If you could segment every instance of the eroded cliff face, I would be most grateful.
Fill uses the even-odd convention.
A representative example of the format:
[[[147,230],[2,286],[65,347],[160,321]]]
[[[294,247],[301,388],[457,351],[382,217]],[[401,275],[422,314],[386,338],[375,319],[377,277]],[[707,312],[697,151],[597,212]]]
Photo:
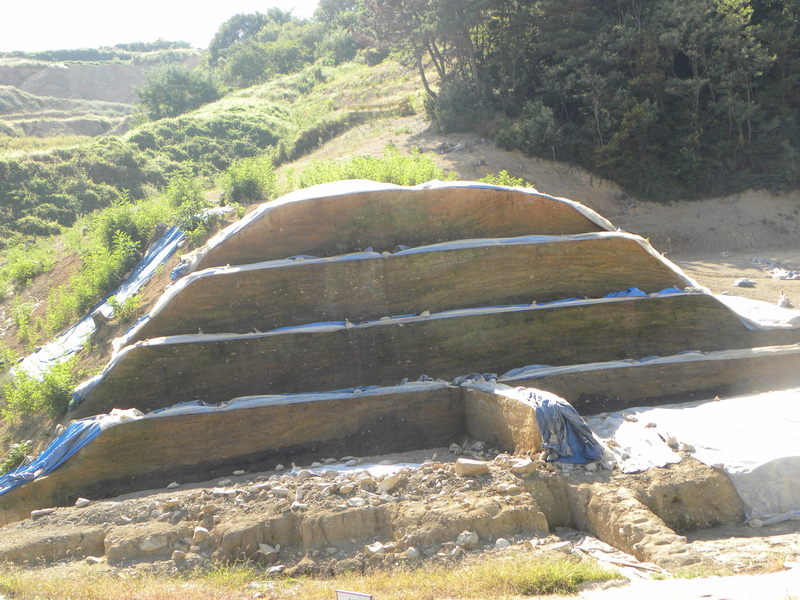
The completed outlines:
[[[135,89],[141,86],[147,72],[161,66],[118,63],[95,64],[87,63],[53,63],[49,64],[30,61],[11,64],[0,64],[0,85],[11,85],[34,95],[61,98],[69,98],[89,100],[99,100],[131,104],[137,101]],[[183,61],[189,67],[196,66],[200,59],[196,54]]]

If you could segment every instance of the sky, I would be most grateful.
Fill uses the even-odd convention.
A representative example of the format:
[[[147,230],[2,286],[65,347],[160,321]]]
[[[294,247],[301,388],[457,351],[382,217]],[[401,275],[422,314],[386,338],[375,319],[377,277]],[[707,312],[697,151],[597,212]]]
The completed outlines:
[[[149,0],[0,0],[0,51],[32,51],[97,47],[138,41],[147,42],[160,39],[189,41],[194,47],[205,48],[216,31],[225,20],[238,13],[264,12],[273,5],[301,17],[310,17],[316,7],[318,0]]]

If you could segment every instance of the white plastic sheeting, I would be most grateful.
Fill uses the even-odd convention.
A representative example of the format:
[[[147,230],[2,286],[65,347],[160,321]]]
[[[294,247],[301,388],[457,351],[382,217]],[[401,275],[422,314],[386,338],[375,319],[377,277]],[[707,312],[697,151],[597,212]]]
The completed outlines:
[[[787,329],[800,327],[800,310],[785,308],[763,301],[738,296],[714,295],[718,300],[737,314],[748,329],[755,330],[767,328],[776,329]]]
[[[693,362],[732,360],[750,358],[764,358],[772,356],[796,355],[800,365],[800,343],[792,346],[775,346],[707,352],[693,351],[687,351],[676,355],[664,356],[653,356],[636,359],[628,359],[561,366],[531,365],[511,370],[499,376],[498,381],[511,385],[516,381],[547,377],[548,376],[622,368],[633,368],[669,364]]]
[[[211,238],[205,245],[185,257],[184,261],[175,271],[176,276],[185,275],[195,270],[205,256],[212,250],[240,232],[266,213],[273,211],[287,204],[328,197],[333,197],[361,193],[396,190],[396,191],[431,190],[459,187],[516,191],[550,199],[571,207],[599,227],[608,231],[617,231],[612,223],[593,210],[576,201],[542,194],[532,188],[498,186],[468,181],[450,181],[446,182],[435,180],[417,186],[409,187],[360,179],[358,180],[344,180],[321,184],[289,193],[275,200],[262,204],[239,221],[224,229]]]
[[[744,503],[748,520],[756,519],[766,524],[800,516],[800,388],[722,399],[647,408],[636,408],[586,419],[595,434],[606,442],[614,440],[609,449],[624,472],[635,472],[680,461],[680,457],[669,445],[688,451],[696,458],[708,465],[724,469]]]
[[[162,237],[151,246],[133,270],[129,277],[88,314],[58,337],[34,353],[24,358],[15,368],[20,369],[32,376],[38,377],[47,369],[78,351],[95,331],[95,324],[91,314],[98,311],[108,318],[113,317],[113,309],[107,300],[114,297],[121,302],[136,294],[144,283],[156,272],[157,268],[172,256],[185,237],[185,233],[173,227],[167,230]]]

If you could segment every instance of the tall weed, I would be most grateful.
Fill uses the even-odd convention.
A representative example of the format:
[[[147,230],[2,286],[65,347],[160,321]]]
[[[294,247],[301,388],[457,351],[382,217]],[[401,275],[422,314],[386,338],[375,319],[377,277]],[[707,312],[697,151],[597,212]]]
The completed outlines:
[[[224,173],[221,179],[223,189],[227,198],[237,203],[251,203],[263,201],[269,198],[275,192],[275,174],[274,167],[270,158],[264,155],[255,157],[241,159],[229,167]]]
[[[395,146],[390,144],[385,147],[382,157],[358,156],[343,160],[327,160],[313,161],[300,171],[288,170],[281,184],[282,193],[328,182],[347,179],[364,179],[407,186],[420,184],[435,179],[454,179],[435,164],[432,154],[422,153],[415,149],[405,155]]]

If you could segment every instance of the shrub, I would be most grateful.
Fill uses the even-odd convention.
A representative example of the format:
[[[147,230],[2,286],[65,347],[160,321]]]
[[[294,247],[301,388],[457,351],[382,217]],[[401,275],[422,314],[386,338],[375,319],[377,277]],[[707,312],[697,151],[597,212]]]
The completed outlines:
[[[0,475],[1,475],[16,468],[22,464],[26,456],[33,450],[33,443],[29,440],[28,441],[12,444],[7,454],[0,462]]]
[[[121,323],[131,323],[137,315],[141,304],[141,299],[139,295],[133,295],[122,301],[118,300],[116,296],[112,297],[108,301],[114,312],[114,317]]]
[[[245,203],[259,202],[267,199],[274,193],[275,185],[275,172],[271,159],[265,156],[246,158],[236,162],[225,171],[222,178],[222,186],[228,199],[236,202]]]
[[[497,173],[490,173],[476,181],[493,185],[513,187],[533,187],[532,183],[528,182],[522,178],[513,177],[506,170],[502,170]]]
[[[30,282],[35,276],[52,268],[55,261],[54,250],[51,242],[42,242],[36,243],[27,242],[10,247],[6,253],[5,262],[0,269],[0,281],[9,281],[16,284],[24,285]]]
[[[211,76],[196,69],[192,71],[181,65],[168,65],[148,75],[141,89],[137,91],[141,104],[151,119],[157,119],[176,116],[218,99],[222,94],[221,90]]]
[[[16,221],[15,228],[23,234],[35,236],[44,236],[55,235],[61,231],[61,226],[56,222],[32,215],[28,215],[21,218]]]
[[[482,121],[486,116],[487,108],[472,84],[461,79],[454,79],[443,84],[439,93],[435,99],[429,97],[426,101],[426,109],[430,117],[437,122],[442,132],[457,132],[473,130],[476,124]]]
[[[4,384],[2,388],[4,402],[0,413],[5,420],[14,424],[24,417],[45,415],[52,418],[57,418],[66,413],[71,396],[76,383],[74,369],[77,359],[73,358],[67,361],[53,365],[43,373],[40,379],[21,371],[14,374],[8,383]]]
[[[174,207],[179,207],[187,202],[197,203],[203,199],[203,194],[197,178],[182,174],[172,177],[169,181],[165,194],[170,205]]]

